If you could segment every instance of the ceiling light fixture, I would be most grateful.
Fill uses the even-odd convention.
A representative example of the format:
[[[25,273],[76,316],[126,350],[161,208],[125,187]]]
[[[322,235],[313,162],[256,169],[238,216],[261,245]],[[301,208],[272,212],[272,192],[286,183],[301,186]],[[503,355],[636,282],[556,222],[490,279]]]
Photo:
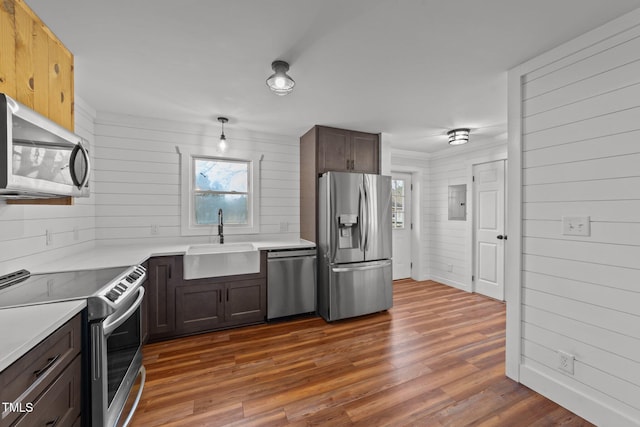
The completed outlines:
[[[295,81],[288,75],[286,73],[289,69],[289,64],[286,62],[281,60],[277,60],[272,62],[271,66],[274,72],[266,81],[267,86],[275,93],[281,97],[290,93],[295,85]]]
[[[222,125],[222,133],[221,133],[218,146],[221,151],[226,151],[227,146],[226,137],[224,133],[224,124],[228,122],[228,119],[225,117],[218,117],[217,119]]]
[[[469,137],[470,129],[466,128],[455,129],[447,132],[448,137],[448,141],[450,145],[460,145],[465,144],[469,142]]]

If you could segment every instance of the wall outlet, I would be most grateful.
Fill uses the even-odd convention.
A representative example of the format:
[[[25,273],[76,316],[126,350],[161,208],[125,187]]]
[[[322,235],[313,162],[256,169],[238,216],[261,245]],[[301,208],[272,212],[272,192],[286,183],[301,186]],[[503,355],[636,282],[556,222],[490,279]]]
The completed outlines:
[[[572,375],[574,374],[574,359],[575,359],[574,355],[565,352],[561,350],[558,350],[558,368],[563,371]]]
[[[590,236],[590,216],[562,216],[562,234],[565,235],[586,236]]]
[[[159,225],[157,224],[152,224],[151,227],[151,235],[159,235]]]
[[[46,230],[45,231],[45,242],[46,246],[51,246],[53,243],[53,234],[52,230],[48,229]]]
[[[453,272],[454,267],[453,264],[447,264],[447,271],[449,272]]]
[[[79,240],[79,230],[77,226],[74,226],[73,229],[73,240],[75,241]]]
[[[288,232],[288,222],[280,222],[280,232]]]

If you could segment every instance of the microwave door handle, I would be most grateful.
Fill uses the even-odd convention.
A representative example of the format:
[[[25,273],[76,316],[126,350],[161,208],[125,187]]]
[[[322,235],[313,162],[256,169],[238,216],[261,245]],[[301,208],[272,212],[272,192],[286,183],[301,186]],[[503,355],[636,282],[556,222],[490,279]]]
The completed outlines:
[[[81,143],[77,143],[71,154],[69,163],[70,173],[73,182],[76,187],[81,190],[87,183],[89,179],[90,175],[90,161],[89,157],[88,152]],[[86,166],[86,170],[84,175],[80,181],[78,178],[74,167],[75,165],[75,160],[79,152],[81,152],[84,158]]]
[[[80,143],[79,145],[81,150],[83,153],[86,163],[86,172],[83,180],[81,184],[80,189],[81,189],[86,186],[90,178],[91,164],[90,157],[87,149]]]
[[[116,329],[129,318],[132,313],[139,308],[142,303],[145,291],[143,287],[138,288],[138,296],[135,302],[121,315],[114,320],[109,319],[111,316],[107,317],[104,322],[103,327],[103,332],[105,337],[109,336],[112,332]]]

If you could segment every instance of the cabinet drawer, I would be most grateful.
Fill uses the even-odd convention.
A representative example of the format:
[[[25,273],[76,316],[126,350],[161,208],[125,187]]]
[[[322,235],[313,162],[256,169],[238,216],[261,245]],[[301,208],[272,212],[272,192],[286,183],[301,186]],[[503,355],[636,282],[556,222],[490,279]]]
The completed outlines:
[[[62,427],[73,426],[76,422],[80,414],[81,400],[80,394],[81,382],[81,359],[78,355],[73,361],[53,383],[34,403],[32,412],[25,414],[14,426],[49,426]]]
[[[80,352],[81,346],[81,314],[78,314],[10,366],[0,374],[0,402],[11,402],[24,409],[26,403],[33,403],[36,399]],[[0,421],[1,426],[7,425],[19,417],[22,413],[3,408],[3,412]]]

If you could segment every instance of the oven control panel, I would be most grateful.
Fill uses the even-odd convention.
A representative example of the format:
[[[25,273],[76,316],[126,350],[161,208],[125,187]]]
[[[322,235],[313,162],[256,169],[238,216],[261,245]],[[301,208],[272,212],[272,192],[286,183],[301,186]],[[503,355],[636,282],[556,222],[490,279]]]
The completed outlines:
[[[141,264],[128,269],[115,279],[101,291],[99,296],[105,303],[113,308],[117,308],[120,302],[125,300],[132,294],[136,292],[146,278],[146,270]]]
[[[108,300],[115,303],[122,297],[128,295],[127,291],[135,287],[145,279],[146,272],[143,266],[136,266],[126,272],[123,277],[119,278],[114,285],[109,288],[104,295]]]

